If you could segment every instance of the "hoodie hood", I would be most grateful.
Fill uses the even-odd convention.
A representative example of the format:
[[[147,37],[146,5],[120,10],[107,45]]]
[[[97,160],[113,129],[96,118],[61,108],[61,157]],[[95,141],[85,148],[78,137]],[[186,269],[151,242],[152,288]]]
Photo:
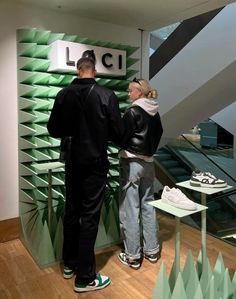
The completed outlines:
[[[146,112],[150,115],[153,116],[158,112],[158,108],[159,106],[156,100],[152,99],[145,98],[141,98],[139,99],[134,101],[131,106],[138,106],[140,107]]]

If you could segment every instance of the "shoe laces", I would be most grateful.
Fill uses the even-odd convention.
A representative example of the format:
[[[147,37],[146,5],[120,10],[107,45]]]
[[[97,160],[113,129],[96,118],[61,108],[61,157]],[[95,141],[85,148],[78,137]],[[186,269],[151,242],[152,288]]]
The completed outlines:
[[[172,188],[174,189],[174,193],[177,195],[182,196],[184,195],[181,190],[177,188]]]
[[[178,195],[178,199],[181,201],[185,201],[183,202],[190,201],[191,201],[180,189],[176,188],[174,188],[174,192],[177,197]]]
[[[216,177],[209,172],[205,172],[205,174],[214,179],[216,179]]]

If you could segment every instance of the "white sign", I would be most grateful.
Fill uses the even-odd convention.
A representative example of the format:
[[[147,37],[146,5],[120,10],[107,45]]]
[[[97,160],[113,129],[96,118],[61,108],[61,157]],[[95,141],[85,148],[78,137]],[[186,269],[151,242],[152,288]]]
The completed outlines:
[[[59,40],[52,43],[49,53],[50,65],[48,71],[71,72],[76,72],[76,63],[81,57],[84,51],[89,50],[93,50],[95,54],[96,60],[96,67],[97,73],[102,75],[117,76],[122,76],[126,75],[126,51],[122,50],[107,48],[83,44]]]

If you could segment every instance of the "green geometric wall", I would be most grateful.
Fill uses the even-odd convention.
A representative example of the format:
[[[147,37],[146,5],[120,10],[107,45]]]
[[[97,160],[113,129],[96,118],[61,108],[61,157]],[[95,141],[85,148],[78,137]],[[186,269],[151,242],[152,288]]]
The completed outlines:
[[[56,95],[60,89],[67,85],[74,79],[75,75],[66,73],[48,72],[50,62],[48,58],[51,43],[57,40],[61,40],[81,43],[115,49],[126,50],[126,65],[127,69],[126,76],[121,78],[107,77],[96,77],[97,83],[113,90],[119,99],[121,112],[125,110],[128,105],[127,94],[128,80],[138,72],[131,67],[139,60],[131,57],[138,48],[132,46],[99,41],[79,37],[75,35],[69,35],[39,30],[35,29],[17,29],[18,80],[18,111],[19,133],[19,184],[20,188],[19,201],[19,211],[21,223],[21,239],[39,266],[46,266],[61,259],[64,201],[64,166],[53,169],[52,174],[52,210],[50,232],[48,225],[48,170],[37,171],[33,165],[37,164],[58,161],[60,140],[49,136],[46,126]],[[102,209],[98,235],[95,248],[104,247],[116,243],[120,240],[119,231],[118,206],[118,169],[117,148],[111,144],[108,149],[108,153],[111,166],[109,172],[105,202]]]

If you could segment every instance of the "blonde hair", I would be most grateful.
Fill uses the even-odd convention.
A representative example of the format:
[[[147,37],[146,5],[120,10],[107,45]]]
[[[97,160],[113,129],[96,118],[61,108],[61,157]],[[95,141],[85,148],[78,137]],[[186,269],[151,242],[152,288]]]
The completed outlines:
[[[158,96],[157,90],[156,89],[152,89],[150,85],[147,80],[143,79],[138,79],[134,78],[132,82],[130,83],[135,84],[135,86],[141,90],[144,95],[148,98],[151,98],[156,99]]]

